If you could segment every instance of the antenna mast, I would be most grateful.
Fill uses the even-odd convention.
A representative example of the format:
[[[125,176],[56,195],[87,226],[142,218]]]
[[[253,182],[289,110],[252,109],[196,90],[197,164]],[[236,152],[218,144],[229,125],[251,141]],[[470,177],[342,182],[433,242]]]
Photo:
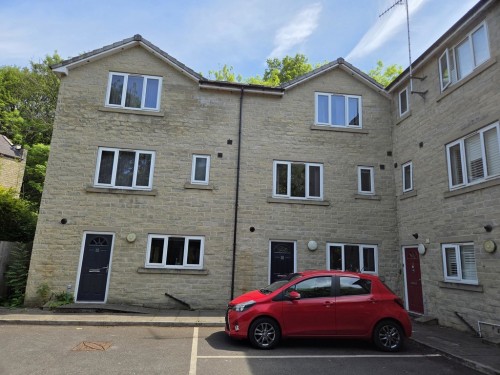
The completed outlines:
[[[413,78],[423,80],[427,77],[417,77],[413,76],[412,67],[411,47],[410,30],[409,6],[408,3],[409,0],[396,0],[392,5],[379,15],[379,18],[386,14],[398,5],[402,5],[404,1],[406,12],[407,33],[408,47],[409,66],[410,88],[410,93],[412,94],[414,93],[419,95],[425,99],[424,95],[428,92],[427,91],[423,92],[413,91]]]

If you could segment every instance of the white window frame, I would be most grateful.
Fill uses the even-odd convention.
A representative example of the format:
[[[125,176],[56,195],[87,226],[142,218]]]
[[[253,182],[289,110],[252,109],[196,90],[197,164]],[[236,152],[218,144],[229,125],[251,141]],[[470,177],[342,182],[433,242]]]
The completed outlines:
[[[400,91],[398,96],[399,106],[399,116],[401,117],[409,112],[410,108],[409,88],[408,86],[402,90]],[[403,113],[402,110],[402,94],[405,93],[406,93],[406,98],[405,102],[406,106],[406,109]]]
[[[192,160],[191,181],[192,184],[208,185],[209,181],[210,165],[211,156],[209,155],[193,154]],[[200,159],[206,159],[205,179],[203,180],[196,180],[195,176],[197,161]]]
[[[336,127],[349,128],[353,128],[358,129],[362,128],[362,96],[331,93],[315,92],[315,125]],[[331,117],[331,96],[341,96],[345,98],[345,110],[344,124],[333,124]],[[359,125],[348,125],[349,102],[349,98],[354,98],[358,100]],[[320,122],[319,120],[318,111],[319,107],[318,102],[318,96],[328,96],[328,122]]]
[[[487,126],[464,137],[446,145],[446,154],[448,174],[449,189],[452,190],[472,185],[483,182],[487,180],[500,177],[500,174],[491,175],[488,173],[488,169],[486,156],[486,152],[484,140],[484,133],[489,130],[496,128],[499,145],[500,150],[500,127],[498,122],[495,123]],[[465,143],[466,139],[478,135],[478,133],[480,137],[482,158],[484,177],[473,180],[470,181],[468,174]],[[460,152],[460,160],[463,177],[463,182],[455,185],[453,185],[453,179],[450,155],[450,149],[459,144]]]
[[[336,246],[341,247],[342,257],[342,271],[345,271],[345,246],[359,246],[359,251],[360,273],[373,274],[375,275],[378,274],[378,245],[363,244],[351,243],[342,243],[330,242],[326,244],[326,266],[327,270],[330,270],[330,246]],[[364,259],[363,254],[365,248],[374,248],[374,255],[375,271],[364,271]]]
[[[273,163],[273,197],[278,198],[294,199],[303,200],[323,200],[323,164],[317,163],[299,162],[285,161],[281,161],[275,160]],[[291,170],[293,164],[301,164],[305,165],[305,197],[299,197],[291,196],[291,179],[292,175]],[[319,167],[320,173],[320,196],[310,196],[309,185],[309,167]],[[276,190],[278,174],[277,173],[277,165],[287,165],[287,194],[278,194]]]
[[[403,192],[408,192],[413,190],[413,166],[412,161],[410,161],[402,165],[402,186]],[[410,169],[410,186],[406,186],[405,175],[405,169],[408,168]]]
[[[477,272],[477,266],[475,248],[474,251],[474,263],[476,279],[464,279],[463,276],[462,262],[460,248],[463,246],[473,246],[474,248],[474,243],[452,243],[450,244],[442,244],[443,275],[445,282],[450,282],[466,284],[478,285]],[[457,276],[451,276],[447,274],[447,270],[446,249],[452,249],[455,251],[455,255],[457,271]]]
[[[159,111],[160,107],[161,99],[162,77],[146,75],[115,72],[110,72],[108,78],[108,83],[107,87],[106,96],[105,106],[113,108],[119,108],[135,110],[150,111]],[[135,107],[126,107],[126,100],[127,86],[129,81],[129,77],[143,77],[143,85],[141,97],[141,105],[139,108]],[[122,76],[124,80],[123,88],[121,95],[121,104],[109,104],[110,98],[112,80],[113,76]],[[145,107],[146,92],[147,84],[146,84],[148,79],[158,80],[157,99],[156,106],[153,108],[149,107]]]
[[[205,238],[202,236],[192,236],[172,235],[148,234],[148,239],[145,263],[145,268],[179,269],[203,269],[204,257],[204,246]],[[169,238],[185,238],[183,257],[182,264],[176,265],[167,265],[166,262],[167,261],[168,245]],[[163,239],[164,241],[162,259],[162,263],[153,263],[149,262],[151,250],[152,239]],[[200,262],[197,264],[191,264],[187,263],[189,242],[191,240],[200,240]]]
[[[97,161],[95,170],[94,183],[94,187],[101,187],[134,190],[152,190],[155,159],[155,152],[151,151],[128,149],[113,148],[103,147],[99,147],[98,150]],[[135,152],[134,172],[133,177],[132,186],[126,186],[116,185],[116,176],[118,164],[118,156],[120,151],[129,152]],[[99,177],[101,165],[101,159],[103,151],[112,152],[114,153],[113,166],[111,179],[111,183],[108,184],[104,183],[99,183]],[[137,174],[139,158],[140,154],[151,155],[151,161],[148,185],[146,186],[139,186],[136,184],[137,180]]]
[[[358,174],[358,192],[359,194],[368,195],[374,195],[375,193],[374,178],[374,167],[370,166],[358,166],[357,171],[358,171],[357,176]],[[370,172],[370,178],[371,190],[369,191],[363,191],[362,188],[362,179],[361,174],[362,176],[362,170],[369,170]]]
[[[487,24],[484,20],[455,45],[451,48],[444,51],[440,56],[438,60],[439,71],[441,91],[443,91],[449,86],[465,78],[474,72],[475,69],[491,58],[491,50],[489,44],[489,36]],[[469,46],[472,59],[472,70],[458,78],[460,67],[457,61],[457,56],[456,51],[457,47],[463,44],[465,41]],[[472,39],[472,35],[482,27],[484,27],[486,40],[487,53],[488,57],[483,61],[479,62],[475,61],[474,46]],[[447,64],[449,73],[448,82],[443,81],[443,73],[441,61],[444,56]]]

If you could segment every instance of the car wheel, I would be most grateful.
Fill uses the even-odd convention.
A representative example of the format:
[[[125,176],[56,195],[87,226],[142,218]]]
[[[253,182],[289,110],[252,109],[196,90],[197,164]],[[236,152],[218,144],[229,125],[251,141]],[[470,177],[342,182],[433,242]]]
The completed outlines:
[[[373,340],[376,346],[380,349],[384,351],[390,352],[394,352],[398,351],[403,347],[404,337],[403,331],[400,325],[396,322],[388,320],[385,320],[378,323],[375,328],[373,334]]]
[[[249,339],[252,345],[257,348],[262,349],[270,349],[276,346],[280,340],[281,336],[280,328],[276,321],[270,318],[259,318],[252,323],[249,330]]]

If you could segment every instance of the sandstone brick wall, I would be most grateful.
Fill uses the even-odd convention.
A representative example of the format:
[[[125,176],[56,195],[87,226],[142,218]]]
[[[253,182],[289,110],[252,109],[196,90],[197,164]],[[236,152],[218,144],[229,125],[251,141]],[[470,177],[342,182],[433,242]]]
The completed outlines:
[[[399,241],[401,245],[413,245],[426,242],[427,252],[421,258],[422,278],[425,313],[439,318],[440,323],[453,326],[460,329],[468,329],[455,315],[456,311],[475,327],[478,319],[499,323],[500,296],[498,286],[498,270],[500,266],[500,253],[487,254],[481,246],[486,239],[492,239],[500,243],[498,227],[500,223],[500,179],[457,190],[450,194],[449,188],[445,145],[487,125],[499,121],[500,83],[498,64],[500,39],[500,7],[498,2],[489,13],[479,15],[474,23],[446,43],[446,47],[450,48],[460,42],[464,36],[486,18],[488,28],[491,59],[468,78],[446,89],[442,94],[440,90],[438,60],[444,49],[437,50],[424,66],[413,72],[417,76],[427,78],[423,81],[414,80],[414,91],[428,91],[424,99],[414,93],[411,97],[411,115],[402,121],[397,118],[397,95],[402,87],[394,89],[393,111],[395,124],[393,132],[394,160],[399,165],[394,174],[396,188],[399,231]],[[455,243],[474,242],[479,285],[476,289],[444,282],[441,244]],[[402,194],[401,163],[413,161],[415,193]],[[489,234],[482,227],[488,223],[495,228]],[[412,237],[411,233],[419,233],[418,241]]]
[[[21,159],[17,159],[6,157],[0,155],[0,186],[7,188],[12,188],[18,194],[20,193],[22,185],[23,180],[26,161],[26,157]]]

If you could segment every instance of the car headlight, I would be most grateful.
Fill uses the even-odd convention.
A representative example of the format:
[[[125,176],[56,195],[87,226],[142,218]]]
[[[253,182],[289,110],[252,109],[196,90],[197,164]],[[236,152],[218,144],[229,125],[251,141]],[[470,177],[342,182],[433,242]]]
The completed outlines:
[[[233,307],[233,310],[238,312],[242,312],[248,309],[254,305],[255,305],[256,302],[254,300],[250,300],[236,305]]]

